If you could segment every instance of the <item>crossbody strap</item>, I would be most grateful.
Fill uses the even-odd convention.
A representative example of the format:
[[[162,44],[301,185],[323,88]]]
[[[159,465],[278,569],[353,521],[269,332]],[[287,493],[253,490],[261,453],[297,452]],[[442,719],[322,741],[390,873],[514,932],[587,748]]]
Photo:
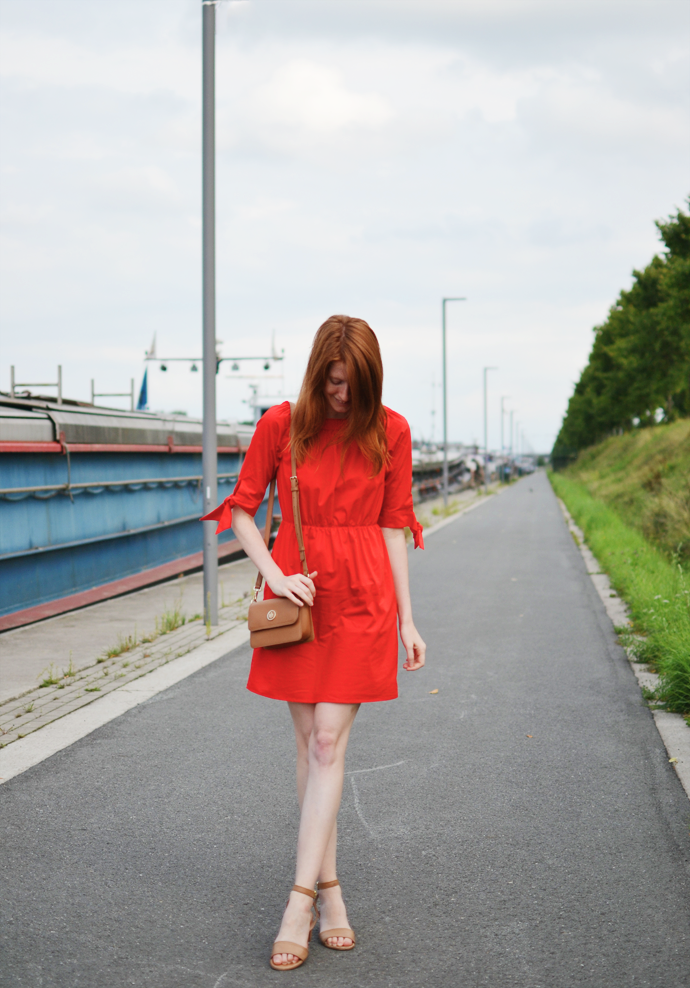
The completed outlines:
[[[300,506],[296,459],[294,448],[291,442],[291,471],[290,482],[292,499],[293,517],[301,563],[304,575],[308,576],[309,572],[304,544]],[[269,546],[273,515],[273,508],[275,496],[277,475],[273,477],[270,485],[265,528],[264,533],[264,539],[267,549]],[[256,600],[261,589],[263,581],[263,575],[258,571],[253,593],[253,600]],[[294,409],[294,404],[290,403],[291,414]]]

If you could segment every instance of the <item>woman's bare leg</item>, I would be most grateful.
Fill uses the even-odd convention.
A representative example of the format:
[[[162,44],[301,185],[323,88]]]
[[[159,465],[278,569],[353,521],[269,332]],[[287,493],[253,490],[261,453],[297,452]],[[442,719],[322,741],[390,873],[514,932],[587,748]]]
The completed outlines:
[[[297,786],[299,806],[301,811],[307,783],[308,773],[308,760],[309,744],[313,730],[315,704],[288,703],[293,719],[297,748]],[[318,877],[319,882],[329,882],[337,877],[336,857],[337,849],[337,820],[333,827]],[[340,923],[335,925],[344,925]]]
[[[290,703],[295,729],[298,753],[297,774],[301,812],[295,883],[312,889],[317,880],[326,881],[334,878],[337,834],[336,821],[342,793],[345,754],[350,730],[358,709],[357,704],[298,704]],[[291,892],[277,940],[287,940],[306,945],[308,936],[311,903],[304,894]],[[346,916],[339,887],[323,892],[324,928],[346,925]],[[273,955],[274,964],[290,963],[292,954]]]

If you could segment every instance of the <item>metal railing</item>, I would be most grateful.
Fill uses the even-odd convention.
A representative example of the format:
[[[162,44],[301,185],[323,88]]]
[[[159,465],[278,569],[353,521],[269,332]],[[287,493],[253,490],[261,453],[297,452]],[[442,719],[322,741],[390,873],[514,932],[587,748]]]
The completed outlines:
[[[95,397],[128,397],[130,400],[130,411],[134,412],[135,386],[135,381],[132,377],[130,391],[118,393],[112,392],[95,392],[95,380],[91,378],[91,404],[95,406]]]
[[[100,481],[71,482],[60,484],[38,485],[24,487],[0,488],[0,496],[5,497],[22,494],[37,494],[41,492],[68,493],[73,493],[83,489],[102,489],[124,487],[135,488],[150,485],[154,486],[170,484],[184,485],[195,481],[200,486],[202,479],[202,475],[194,475],[178,477],[140,478],[122,480]],[[237,479],[238,473],[218,473],[218,479],[226,482]]]
[[[58,406],[62,404],[62,366],[58,364],[57,373],[58,378],[57,382],[17,382],[15,379],[15,366],[11,364],[10,373],[10,391],[11,397],[20,397],[15,394],[15,389],[20,388],[45,387],[56,387],[58,394],[57,401]]]

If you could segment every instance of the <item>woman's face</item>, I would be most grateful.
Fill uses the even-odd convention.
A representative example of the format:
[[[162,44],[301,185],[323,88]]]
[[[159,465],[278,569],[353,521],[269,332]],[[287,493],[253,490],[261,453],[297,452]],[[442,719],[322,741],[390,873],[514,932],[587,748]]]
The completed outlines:
[[[325,394],[328,408],[327,417],[332,418],[345,418],[349,413],[351,406],[351,398],[346,365],[342,362],[335,362],[330,366],[327,376]]]

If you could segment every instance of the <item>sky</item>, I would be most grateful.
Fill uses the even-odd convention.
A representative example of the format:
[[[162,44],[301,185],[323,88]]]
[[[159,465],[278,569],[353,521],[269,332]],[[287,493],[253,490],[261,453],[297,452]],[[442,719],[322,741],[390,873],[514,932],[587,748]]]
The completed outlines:
[[[246,419],[251,385],[266,393],[296,394],[316,328],[334,312],[366,318],[380,340],[385,368],[384,401],[408,418],[415,439],[441,439],[441,298],[464,296],[447,307],[449,439],[483,443],[483,368],[488,366],[488,445],[501,445],[501,397],[530,450],[549,451],[591,346],[593,330],[638,269],[661,249],[653,222],[684,206],[690,187],[690,4],[673,0],[248,0],[217,5],[217,333],[224,356],[250,356],[285,350],[282,363],[242,363],[237,374],[224,362],[218,378],[218,418]],[[92,377],[98,391],[124,391],[142,379],[144,354],[156,333],[157,355],[193,357],[201,354],[201,11],[200,0],[0,0],[0,126],[1,301],[0,388],[7,391],[12,363],[19,381],[51,381],[62,364],[65,396],[89,400]],[[149,408],[201,414],[201,376],[182,363],[149,370]],[[125,398],[103,401],[124,408]]]

